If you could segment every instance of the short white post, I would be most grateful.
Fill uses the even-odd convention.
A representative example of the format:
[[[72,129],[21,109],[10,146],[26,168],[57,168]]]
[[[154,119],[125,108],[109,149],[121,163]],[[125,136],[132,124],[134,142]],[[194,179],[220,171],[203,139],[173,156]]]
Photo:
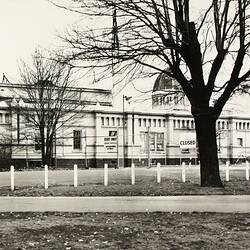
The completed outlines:
[[[229,161],[227,161],[226,164],[226,181],[229,181]]]
[[[104,165],[104,186],[108,186],[108,165],[106,162]]]
[[[133,162],[131,165],[131,184],[134,185],[135,185],[135,165]]]
[[[190,158],[189,167],[193,166],[192,165],[191,159]]]
[[[78,171],[77,164],[74,164],[74,187],[77,187],[78,185]]]
[[[249,180],[249,163],[250,162],[246,161],[246,180]]]
[[[157,166],[157,183],[160,183],[161,181],[161,165],[158,161]]]
[[[46,165],[44,166],[45,174],[45,182],[44,180],[45,189],[48,189],[48,166]]]
[[[186,166],[185,162],[182,162],[182,182],[184,182],[185,184],[186,178]]]
[[[14,167],[12,164],[10,167],[11,182],[11,191],[14,191]]]

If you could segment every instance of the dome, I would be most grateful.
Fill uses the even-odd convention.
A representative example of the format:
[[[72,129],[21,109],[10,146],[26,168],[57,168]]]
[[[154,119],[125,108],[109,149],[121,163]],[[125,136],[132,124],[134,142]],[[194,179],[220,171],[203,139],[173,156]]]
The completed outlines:
[[[167,73],[160,73],[155,81],[153,89],[153,92],[164,90],[177,89],[179,88],[179,86],[177,82],[166,74]]]

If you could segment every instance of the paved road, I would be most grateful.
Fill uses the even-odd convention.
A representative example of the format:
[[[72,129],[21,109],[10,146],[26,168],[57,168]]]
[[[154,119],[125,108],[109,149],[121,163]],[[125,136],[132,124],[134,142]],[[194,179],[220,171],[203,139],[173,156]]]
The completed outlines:
[[[0,212],[25,212],[29,211],[40,212],[48,211],[69,212],[146,212],[153,212],[157,211],[164,212],[210,212],[233,213],[250,213],[250,195],[235,196],[231,195],[222,196],[218,195],[211,195],[209,196],[182,196],[160,197],[79,197],[0,197]]]

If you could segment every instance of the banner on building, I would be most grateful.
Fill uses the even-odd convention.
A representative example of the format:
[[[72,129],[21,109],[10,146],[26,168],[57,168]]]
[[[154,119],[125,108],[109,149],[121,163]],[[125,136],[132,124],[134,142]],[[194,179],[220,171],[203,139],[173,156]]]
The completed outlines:
[[[196,137],[195,133],[185,133],[187,134],[180,135],[179,145],[181,149],[187,149],[196,148],[197,144],[196,141]]]
[[[104,138],[104,146],[107,152],[112,153],[116,153],[117,151],[117,131],[109,131],[109,136],[105,137]]]

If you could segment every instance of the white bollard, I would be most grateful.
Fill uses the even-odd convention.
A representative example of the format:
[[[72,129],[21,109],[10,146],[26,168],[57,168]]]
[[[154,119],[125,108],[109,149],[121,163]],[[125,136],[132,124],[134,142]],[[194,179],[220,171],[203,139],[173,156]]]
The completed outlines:
[[[104,186],[108,186],[108,165],[106,162],[104,165]]]
[[[74,187],[77,187],[78,185],[78,173],[77,164],[74,164]]]
[[[161,181],[161,164],[159,163],[157,163],[157,183],[160,183]]]
[[[192,163],[190,159],[189,166],[190,168],[192,165]]]
[[[10,167],[11,182],[11,191],[14,191],[14,167],[12,164]]]
[[[45,174],[45,182],[44,180],[45,189],[48,189],[48,166],[46,165],[44,166]]]
[[[185,184],[186,178],[186,166],[185,162],[182,162],[182,182],[184,182]]]
[[[131,184],[134,185],[135,185],[135,166],[133,162],[131,165]]]
[[[246,161],[246,180],[249,180],[249,163],[250,162]]]
[[[227,161],[226,164],[226,181],[229,181],[229,161]]]

